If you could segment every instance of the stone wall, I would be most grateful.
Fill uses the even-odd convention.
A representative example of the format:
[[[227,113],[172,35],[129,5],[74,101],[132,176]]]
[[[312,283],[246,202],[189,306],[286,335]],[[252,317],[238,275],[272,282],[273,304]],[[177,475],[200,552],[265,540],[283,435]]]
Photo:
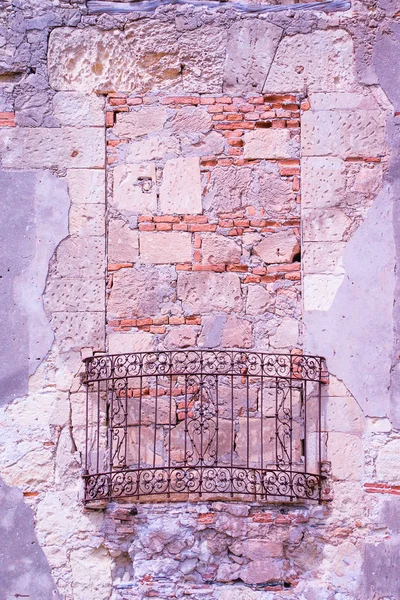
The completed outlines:
[[[325,3],[315,10],[303,8],[251,13],[247,7],[161,6],[157,10],[94,14],[85,2],[6,2],[0,14],[0,149],[3,220],[2,312],[4,351],[1,361],[1,471],[7,545],[1,554],[0,599],[24,596],[39,600],[57,597],[67,600],[182,597],[249,600],[395,600],[400,594],[397,575],[400,538],[395,516],[400,496],[398,369],[399,319],[394,299],[398,284],[395,268],[399,244],[397,202],[399,173],[396,155],[400,95],[394,70],[400,52],[396,22],[400,8],[393,0],[357,1],[335,12],[343,3]],[[321,507],[222,503],[110,505],[105,513],[83,510],[81,477],[85,435],[81,353],[192,346],[301,350],[326,356],[330,377],[323,399],[323,427],[331,466],[332,502]],[[25,576],[15,577],[15,565]]]

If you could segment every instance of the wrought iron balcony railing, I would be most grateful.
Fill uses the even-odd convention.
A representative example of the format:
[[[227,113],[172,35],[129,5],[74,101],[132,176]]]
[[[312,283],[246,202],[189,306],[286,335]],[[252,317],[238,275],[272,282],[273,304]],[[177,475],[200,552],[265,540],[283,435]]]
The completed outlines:
[[[150,501],[155,497],[172,501],[186,499],[227,497],[242,500],[321,500],[323,496],[321,417],[321,389],[324,373],[323,358],[312,356],[270,354],[237,350],[231,351],[190,350],[181,351],[94,356],[86,360],[85,384],[87,389],[86,420],[85,502],[108,501],[126,497],[140,501]]]

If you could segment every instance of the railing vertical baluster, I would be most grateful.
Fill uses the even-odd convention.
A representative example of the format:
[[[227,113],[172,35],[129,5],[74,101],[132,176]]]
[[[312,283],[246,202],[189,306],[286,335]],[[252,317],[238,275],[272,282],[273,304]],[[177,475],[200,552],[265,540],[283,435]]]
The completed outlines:
[[[219,384],[218,375],[215,376],[216,394],[215,402],[216,418],[216,428],[215,432],[216,440],[215,461],[215,465],[219,465]]]
[[[233,460],[234,438],[234,402],[233,391],[234,379],[232,374],[231,377],[231,433],[230,456],[230,481],[231,493],[231,497],[233,497]]]
[[[156,454],[157,432],[157,421],[158,399],[158,375],[156,375],[155,378],[155,410],[154,429],[154,433],[153,454],[153,468],[155,468],[156,462]]]
[[[173,366],[171,362],[170,363],[169,389],[169,416],[168,423],[169,421],[168,444],[168,475],[167,494],[168,498],[170,497],[171,479],[171,446],[172,424],[172,378]]]
[[[303,400],[304,414],[304,434],[303,432],[304,440],[304,469],[307,474],[308,468],[308,463],[307,465],[308,456],[307,458],[308,450],[308,442],[307,419],[307,381],[303,381],[303,388],[304,396]]]

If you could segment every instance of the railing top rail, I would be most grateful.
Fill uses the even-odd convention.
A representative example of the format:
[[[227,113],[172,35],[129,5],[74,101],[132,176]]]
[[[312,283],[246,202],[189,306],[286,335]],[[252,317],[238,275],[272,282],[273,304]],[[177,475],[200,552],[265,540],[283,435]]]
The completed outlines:
[[[248,351],[237,349],[230,350],[189,349],[185,350],[125,353],[126,354],[98,355],[85,359],[86,366],[85,383],[114,378],[122,378],[140,376],[153,376],[192,375],[196,374],[230,376],[247,376],[273,378],[285,378],[321,382],[325,382],[325,365],[323,357],[299,354],[285,354]]]

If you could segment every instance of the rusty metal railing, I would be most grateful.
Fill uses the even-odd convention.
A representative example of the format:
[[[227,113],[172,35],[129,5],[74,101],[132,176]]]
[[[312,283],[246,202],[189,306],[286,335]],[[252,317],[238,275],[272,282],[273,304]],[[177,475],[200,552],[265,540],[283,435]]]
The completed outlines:
[[[188,350],[177,351],[94,356],[86,360],[86,415],[85,504],[128,497],[140,501],[151,501],[154,497],[171,501],[175,500],[218,497],[253,500],[321,500],[324,475],[321,470],[323,451],[321,428],[321,387],[324,381],[324,363],[322,357],[241,351]]]

